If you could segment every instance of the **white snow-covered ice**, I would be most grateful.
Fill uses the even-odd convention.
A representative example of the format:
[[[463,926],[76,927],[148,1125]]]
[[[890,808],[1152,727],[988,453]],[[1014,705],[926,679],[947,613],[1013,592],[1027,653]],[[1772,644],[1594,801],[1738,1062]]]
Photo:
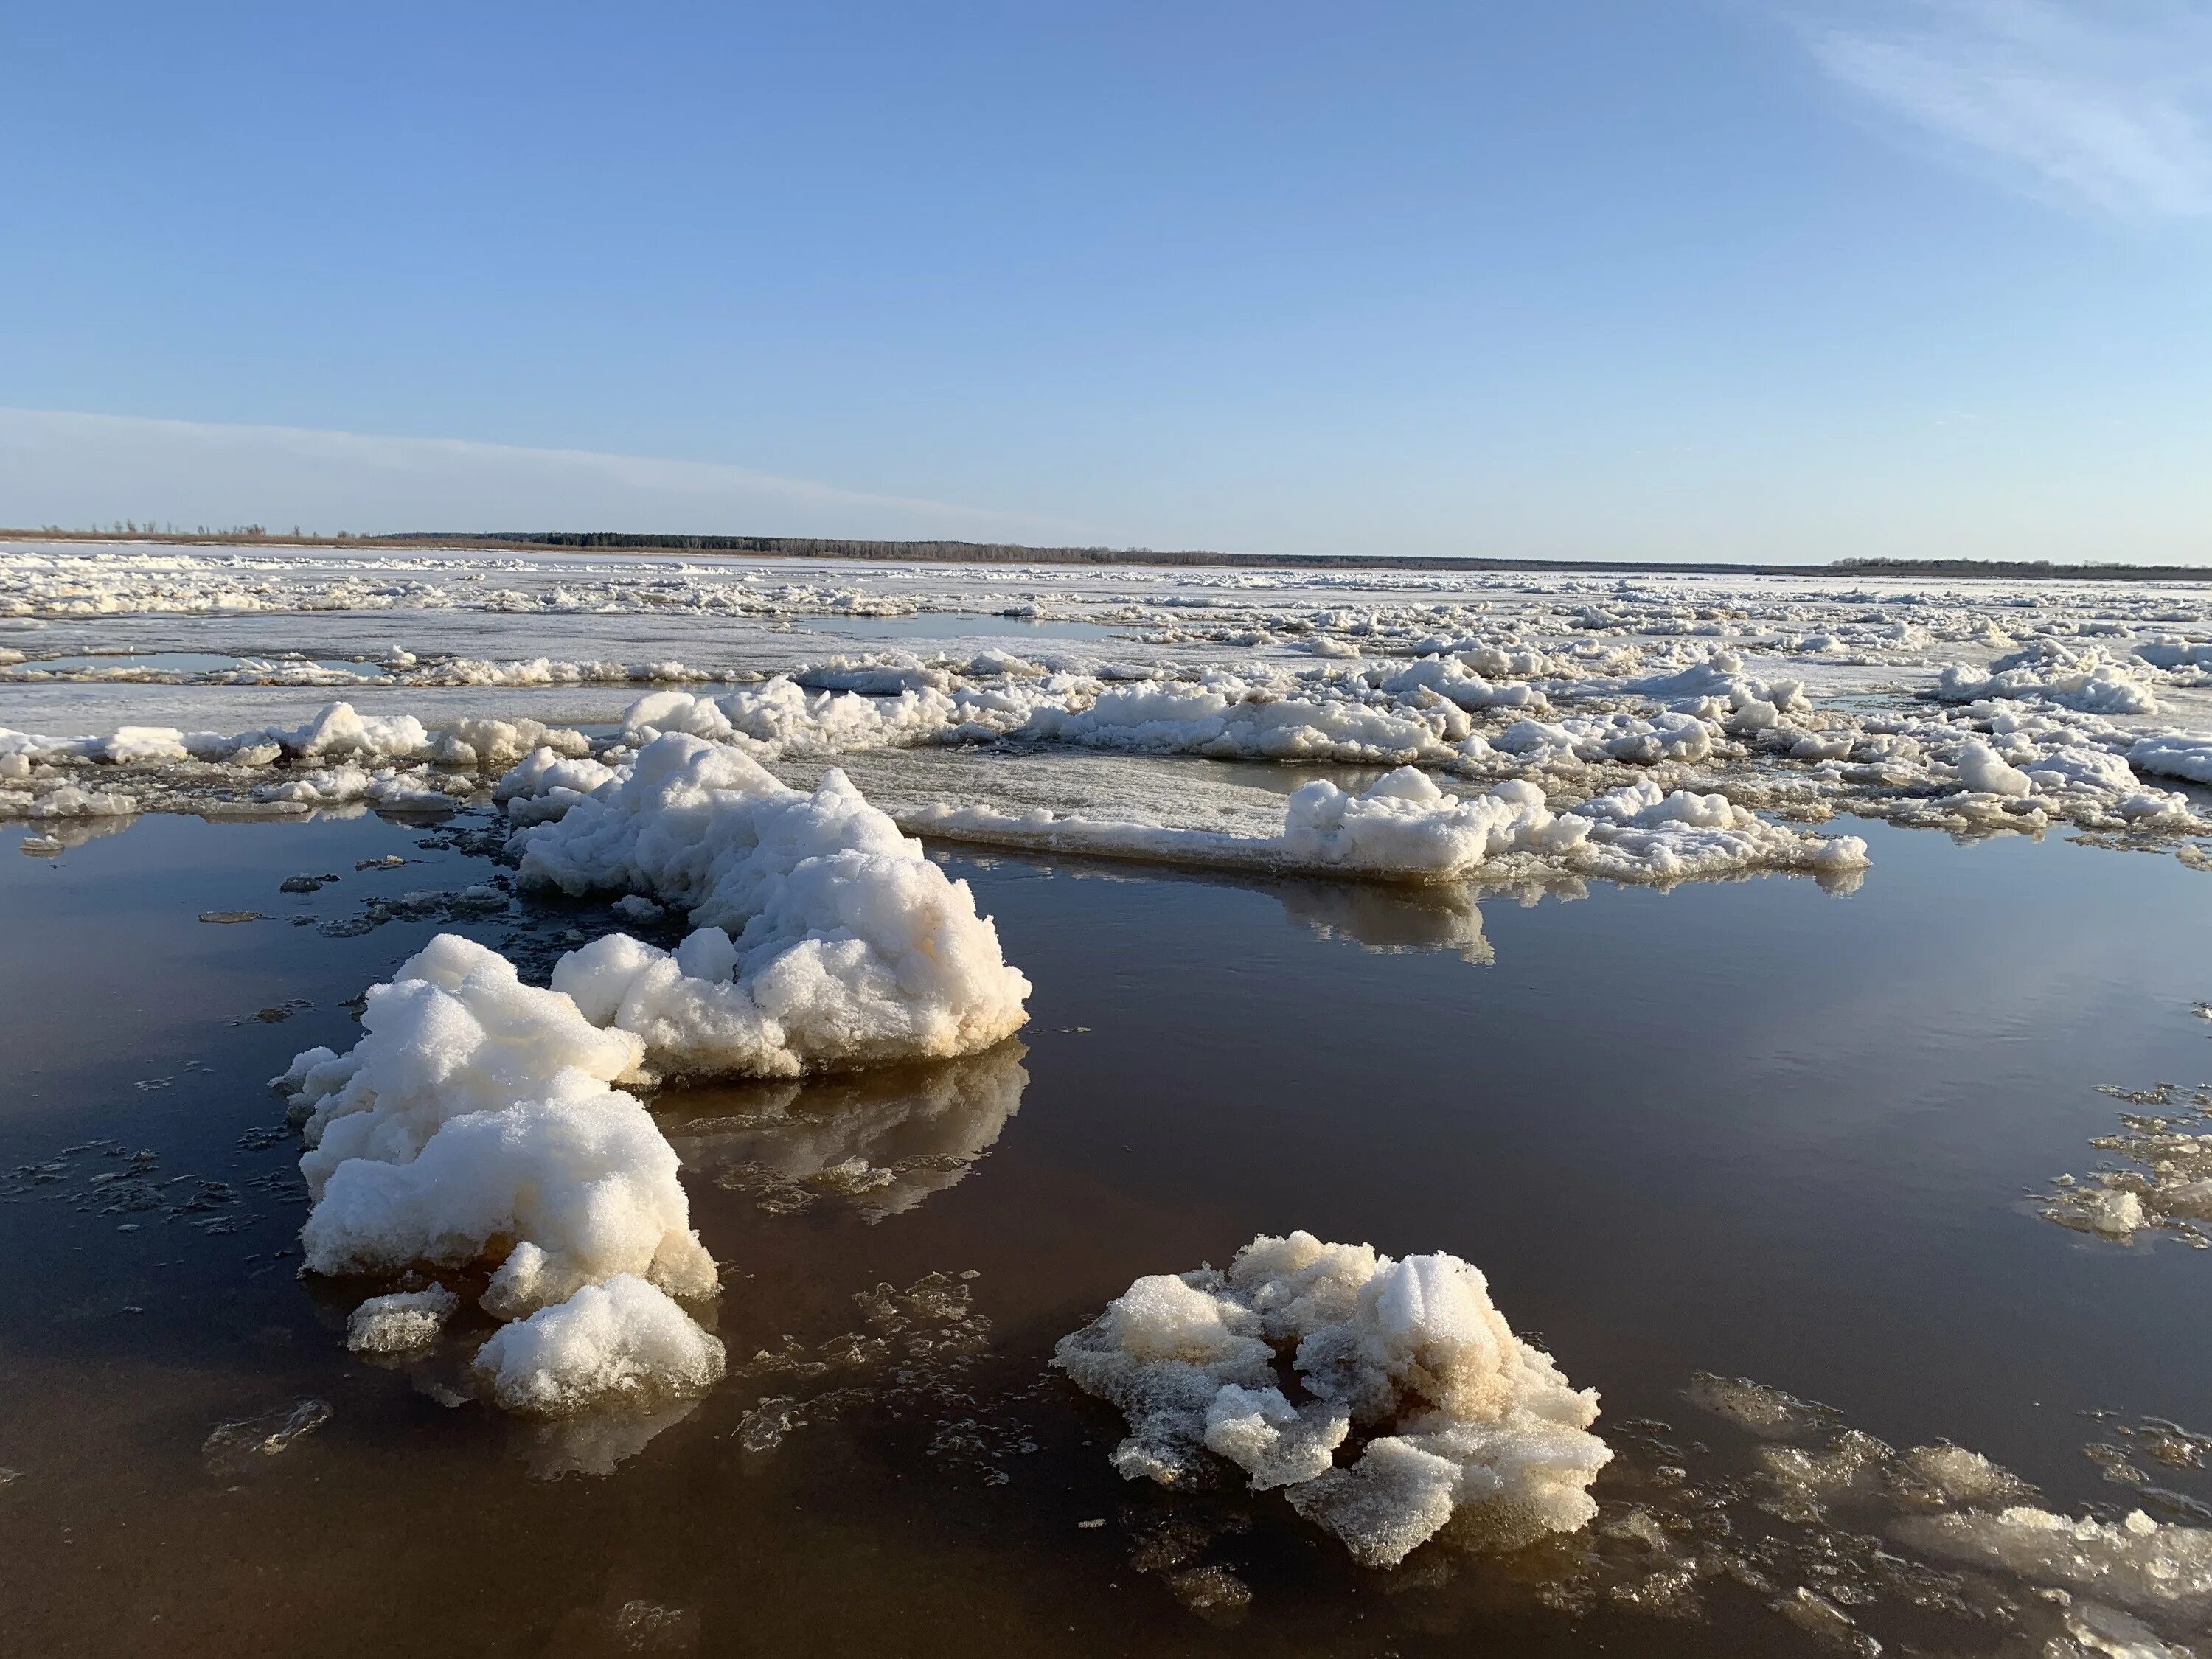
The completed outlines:
[[[1097,1320],[1059,1343],[1054,1363],[1080,1387],[1121,1408],[1131,1431],[1112,1455],[1122,1474],[1170,1485],[1194,1478],[1209,1452],[1242,1468],[1255,1490],[1282,1489],[1297,1512],[1336,1537],[1364,1565],[1392,1567],[1449,1523],[1468,1543],[1504,1547],[1583,1526],[1596,1512],[1588,1488],[1611,1455],[1590,1428],[1599,1413],[1595,1392],[1571,1389],[1550,1358],[1517,1338],[1490,1300],[1484,1276],[1469,1264],[1444,1254],[1394,1260],[1364,1245],[1333,1245],[1299,1232],[1255,1238],[1228,1267],[1140,1278]],[[1279,1362],[1288,1359],[1304,1399],[1293,1404]],[[1356,1431],[1358,1456],[1337,1460]]]

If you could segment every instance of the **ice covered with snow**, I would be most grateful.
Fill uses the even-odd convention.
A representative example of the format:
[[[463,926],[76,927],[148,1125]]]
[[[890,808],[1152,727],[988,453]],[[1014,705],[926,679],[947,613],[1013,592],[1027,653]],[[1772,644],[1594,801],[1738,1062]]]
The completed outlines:
[[[1285,802],[1282,833],[1262,837],[1062,815],[1039,807],[1012,813],[980,806],[925,806],[902,812],[901,821],[918,833],[979,843],[1225,868],[1246,868],[1414,883],[1463,881],[1486,871],[1521,878],[1540,870],[1656,883],[1758,870],[1801,871],[1839,876],[1865,868],[1869,860],[1863,838],[1812,836],[1761,819],[1719,795],[1663,791],[1648,778],[1555,812],[1535,785],[1511,779],[1480,795],[1449,794],[1427,775],[1410,766],[1389,772],[1357,795],[1324,780],[1302,786]]]
[[[479,1304],[497,1318],[514,1319],[559,1305],[591,1286],[628,1277],[689,1298],[715,1293],[715,1266],[692,1230],[677,1156],[636,1097],[610,1085],[635,1069],[643,1046],[632,1034],[592,1025],[561,993],[522,985],[512,964],[484,945],[442,934],[365,998],[362,1040],[343,1056],[321,1048],[303,1052],[275,1085],[287,1091],[308,1145],[301,1164],[314,1204],[301,1234],[307,1272],[334,1276],[392,1277],[410,1270],[492,1271]],[[434,1311],[422,1293],[378,1298],[349,1333],[353,1346],[388,1352]],[[542,1403],[526,1374],[529,1355],[569,1353],[573,1346],[526,1342],[504,1349],[498,1393]],[[669,1350],[655,1334],[621,1364],[633,1370]],[[568,1399],[571,1383],[556,1380],[544,1399]],[[618,1326],[642,1304],[626,1292]],[[647,1308],[642,1329],[658,1333],[665,1322]],[[575,1329],[599,1329],[597,1315]]]
[[[643,1279],[625,1273],[581,1288],[565,1300],[499,1329],[482,1346],[474,1362],[496,1403],[509,1410],[562,1416],[616,1401],[636,1405],[704,1392],[722,1376],[725,1366],[724,1346],[660,1290]]]
[[[738,749],[678,732],[651,739],[618,779],[578,800],[558,819],[518,830],[514,840],[523,883],[569,892],[632,891],[687,913],[695,930],[674,953],[614,936],[563,958],[554,981],[595,1023],[639,1033],[654,1066],[665,1073],[779,1075],[981,1052],[1023,1024],[1029,982],[1003,958],[994,925],[976,913],[971,889],[951,878],[836,771],[811,793],[787,787]]]
[[[1122,1474],[1170,1485],[1199,1477],[1207,1452],[1242,1468],[1255,1490],[1282,1489],[1297,1512],[1336,1537],[1364,1565],[1392,1566],[1448,1526],[1467,1544],[1504,1548],[1581,1527],[1596,1512],[1588,1488],[1611,1454],[1590,1429],[1599,1413],[1595,1392],[1571,1389],[1549,1357],[1516,1337],[1489,1298],[1486,1279],[1471,1265],[1443,1253],[1395,1261],[1365,1246],[1331,1245],[1297,1231],[1282,1238],[1262,1235],[1237,1253],[1229,1268],[1139,1278],[1091,1324],[1060,1340],[1054,1362],[1080,1387],[1121,1408],[1131,1431],[1112,1456]]]
[[[1040,799],[1030,786],[871,797],[904,808],[1222,832],[1197,789],[1188,812],[1139,810],[1146,768],[1196,759],[1285,766],[1419,767],[1443,787],[1530,785],[1556,817],[1645,781],[1666,798],[1721,796],[1788,837],[1847,813],[1969,836],[2075,827],[2099,844],[2172,849],[2194,866],[2212,860],[2212,588],[2200,583],[1986,580],[1867,571],[1782,574],[881,565],[662,555],[14,545],[0,549],[0,635],[25,658],[0,674],[0,815],[60,819],[124,799],[142,811],[199,811],[242,799],[272,815],[356,809],[442,811],[483,800],[491,776],[525,773],[489,792],[518,828],[559,818],[656,736],[684,732],[786,769],[850,757],[974,755],[1014,765],[1039,753],[1115,759],[1132,787]],[[1779,837],[1680,820],[1592,834],[1575,873],[1664,881],[1802,863]],[[857,653],[809,624],[849,630],[897,618],[900,638]],[[975,629],[1049,629],[1058,619],[1077,632],[985,639]],[[1283,854],[1188,844],[1210,861]],[[1053,830],[1062,845],[1109,831]],[[345,704],[311,703],[336,684]]]

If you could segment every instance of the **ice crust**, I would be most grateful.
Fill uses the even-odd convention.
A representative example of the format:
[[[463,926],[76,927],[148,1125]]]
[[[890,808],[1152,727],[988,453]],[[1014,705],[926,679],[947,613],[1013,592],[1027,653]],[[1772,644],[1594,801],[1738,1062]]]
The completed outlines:
[[[834,770],[811,793],[787,788],[736,748],[672,732],[650,740],[629,765],[554,820],[517,831],[522,882],[568,892],[631,891],[688,913],[695,929],[674,953],[614,935],[563,958],[553,981],[592,1022],[638,1033],[655,1067],[665,1073],[776,1075],[977,1053],[1005,1039],[1024,1023],[1028,981],[1004,961],[993,923],[977,915],[971,889],[951,878]]]
[[[635,1067],[643,1046],[633,1034],[592,1026],[563,994],[521,984],[510,962],[474,941],[441,934],[366,997],[362,1041],[343,1057],[322,1048],[303,1052],[281,1078],[308,1146],[301,1163],[314,1204],[301,1235],[307,1271],[326,1275],[388,1277],[419,1268],[459,1273],[492,1269],[478,1304],[498,1319],[545,1316],[597,1285],[627,1280],[639,1286],[498,1347],[494,1397],[534,1410],[570,1410],[602,1386],[628,1396],[653,1388],[680,1394],[699,1384],[711,1339],[677,1341],[670,1321],[690,1322],[665,1293],[702,1298],[719,1288],[714,1264],[691,1229],[677,1156],[636,1097],[610,1085]],[[444,1286],[371,1299],[349,1325],[349,1346],[392,1352],[432,1340],[453,1307]]]
[[[1093,1322],[1060,1341],[1054,1362],[1080,1387],[1121,1408],[1131,1431],[1112,1456],[1122,1475],[1170,1485],[1200,1477],[1207,1450],[1241,1468],[1255,1490],[1282,1488],[1298,1513],[1337,1536],[1362,1564],[1392,1567],[1449,1523],[1468,1543],[1505,1548],[1584,1525],[1596,1510],[1587,1489],[1611,1454],[1589,1428],[1599,1413],[1595,1392],[1573,1390],[1548,1357],[1517,1338],[1490,1301],[1484,1276],[1468,1263],[1443,1254],[1394,1260],[1363,1245],[1327,1244],[1304,1232],[1261,1237],[1238,1252],[1225,1273],[1209,1268],[1139,1279]],[[1294,1405],[1278,1370],[1287,1356],[1308,1398]],[[1340,1464],[1335,1456],[1358,1434],[1358,1455]]]

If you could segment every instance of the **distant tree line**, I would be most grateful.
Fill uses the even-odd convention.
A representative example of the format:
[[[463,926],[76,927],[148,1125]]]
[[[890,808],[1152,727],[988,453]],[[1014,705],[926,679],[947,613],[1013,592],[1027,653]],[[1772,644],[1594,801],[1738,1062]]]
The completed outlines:
[[[755,536],[548,532],[491,532],[480,539],[584,550],[681,550],[779,556],[967,562],[1204,563],[1231,556],[1199,550],[1166,551],[1099,547],[1051,547],[943,540],[895,541]],[[418,532],[394,539],[438,540],[443,538]]]
[[[1607,574],[1663,576],[1694,574],[1865,576],[2193,582],[2212,581],[2212,568],[2189,566],[1879,557],[1842,559],[1822,565],[1607,560],[1574,561],[1451,556],[1425,557],[1372,554],[1263,554],[1091,546],[1054,547],[949,540],[903,541],[757,536],[597,532],[411,532],[313,534],[295,526],[289,539],[374,546],[436,545],[482,550],[527,545],[556,550],[693,552],[890,562],[1020,563],[1327,569],[1422,569],[1432,571]],[[193,528],[125,520],[79,531],[47,524],[38,531],[0,530],[0,537],[104,538],[111,535],[155,538],[194,537],[212,541],[258,541],[271,536],[262,524]]]

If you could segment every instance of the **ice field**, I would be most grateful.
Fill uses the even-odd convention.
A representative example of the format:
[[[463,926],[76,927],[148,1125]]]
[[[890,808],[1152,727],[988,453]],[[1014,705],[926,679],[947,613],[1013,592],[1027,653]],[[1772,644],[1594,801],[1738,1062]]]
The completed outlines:
[[[0,560],[0,1027],[18,1079],[0,1128],[0,1238],[17,1267],[0,1300],[0,1548],[38,1568],[15,1622],[38,1652],[361,1651],[655,1652],[1931,1653],[2157,1656],[2212,1640],[2212,1341],[2197,1316],[2212,1263],[2212,586],[1899,577],[886,566],[714,558],[15,544]]]

